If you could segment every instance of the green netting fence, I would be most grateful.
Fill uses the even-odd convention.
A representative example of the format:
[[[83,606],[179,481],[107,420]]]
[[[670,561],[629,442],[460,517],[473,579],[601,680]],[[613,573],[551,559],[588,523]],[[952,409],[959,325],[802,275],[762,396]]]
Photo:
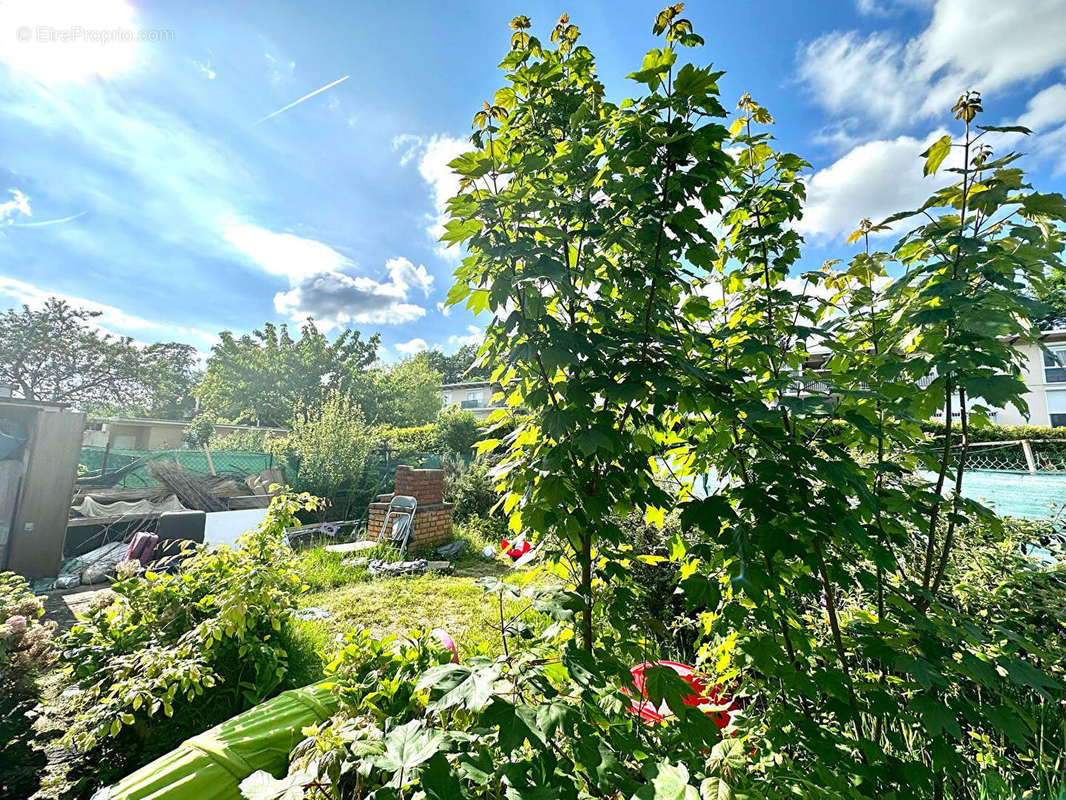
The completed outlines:
[[[94,446],[83,446],[79,461],[79,482],[89,480],[117,488],[129,488],[153,486],[158,484],[149,473],[149,463],[160,460],[177,461],[186,471],[207,476],[211,471],[206,454],[201,450],[186,449],[170,450],[124,450]],[[243,478],[276,466],[273,456],[267,453],[227,450],[211,451],[211,459],[216,474]]]

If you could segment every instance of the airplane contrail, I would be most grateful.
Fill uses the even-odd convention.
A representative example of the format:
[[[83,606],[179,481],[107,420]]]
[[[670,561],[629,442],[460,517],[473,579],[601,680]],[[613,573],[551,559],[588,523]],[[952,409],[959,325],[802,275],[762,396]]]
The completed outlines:
[[[315,90],[304,96],[258,120],[255,124],[255,126],[297,105],[322,92],[327,90],[348,79],[350,75],[345,76]]]
[[[62,218],[35,222],[21,223],[11,223],[12,226],[21,227],[38,227],[68,222],[83,216],[89,212],[86,210],[70,216]]]

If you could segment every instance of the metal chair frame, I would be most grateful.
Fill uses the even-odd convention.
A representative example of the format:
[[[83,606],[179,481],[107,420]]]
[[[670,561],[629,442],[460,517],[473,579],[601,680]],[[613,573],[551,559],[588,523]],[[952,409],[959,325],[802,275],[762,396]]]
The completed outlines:
[[[403,495],[395,495],[390,502],[377,539],[379,543],[389,542],[397,547],[401,556],[405,553],[409,543],[414,539],[413,523],[417,507],[416,497]],[[386,532],[390,530],[390,522],[392,522],[391,532],[386,539]]]

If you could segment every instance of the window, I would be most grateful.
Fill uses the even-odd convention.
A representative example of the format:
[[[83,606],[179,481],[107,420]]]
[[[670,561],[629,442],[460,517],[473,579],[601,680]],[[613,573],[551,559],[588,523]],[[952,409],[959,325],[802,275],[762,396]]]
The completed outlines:
[[[1066,390],[1050,390],[1045,392],[1050,424],[1053,427],[1066,427]]]
[[[1049,351],[1045,351],[1043,355],[1045,379],[1046,383],[1066,383],[1066,348],[1059,348]]]
[[[482,389],[467,390],[467,400],[476,402],[479,406],[483,404],[484,400],[484,394]]]

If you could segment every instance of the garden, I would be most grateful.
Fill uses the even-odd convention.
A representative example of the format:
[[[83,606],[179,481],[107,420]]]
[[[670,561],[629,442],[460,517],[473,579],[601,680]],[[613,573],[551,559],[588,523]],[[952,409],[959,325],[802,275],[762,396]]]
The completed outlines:
[[[450,164],[461,179],[442,238],[464,248],[448,302],[492,315],[478,363],[493,365],[506,403],[480,432],[473,464],[454,467],[448,491],[461,512],[455,533],[472,544],[452,575],[377,579],[317,547],[293,552],[282,536],[321,508],[318,496],[350,488],[331,453],[361,454],[345,442],[346,409],[293,439],[293,458],[322,461],[323,488],[299,484],[274,499],[266,521],[234,547],[198,551],[177,574],[128,574],[112,585],[112,595],[62,635],[52,631],[23,583],[5,576],[0,664],[7,697],[27,697],[7,719],[35,718],[23,741],[27,760],[43,751],[31,741],[51,725],[46,780],[31,780],[41,796],[148,796],[126,773],[162,775],[173,750],[204,730],[314,683],[316,715],[271,734],[278,763],[221,775],[210,790],[235,800],[396,800],[637,798],[641,800],[727,800],[731,798],[1057,798],[1066,788],[1066,579],[1061,532],[1049,525],[1002,518],[960,491],[972,443],[990,428],[989,409],[1024,403],[1017,343],[1037,340],[1040,305],[1029,291],[1062,256],[1066,199],[1032,188],[1010,143],[1029,131],[984,124],[981,95],[966,91],[951,108],[952,129],[915,160],[915,167],[938,182],[925,203],[882,220],[856,220],[853,258],[802,272],[805,160],[774,145],[772,113],[748,94],[728,109],[718,91],[719,70],[685,60],[704,43],[677,3],[654,18],[659,43],[629,76],[635,95],[622,101],[602,83],[576,24],[563,14],[542,40],[526,16],[513,19],[502,87],[474,116],[470,150]],[[479,555],[517,537],[533,546],[517,560]],[[185,797],[197,776],[179,772],[157,797]],[[814,352],[824,365],[813,390],[797,379]],[[869,236],[887,226],[896,244],[877,251]]]

